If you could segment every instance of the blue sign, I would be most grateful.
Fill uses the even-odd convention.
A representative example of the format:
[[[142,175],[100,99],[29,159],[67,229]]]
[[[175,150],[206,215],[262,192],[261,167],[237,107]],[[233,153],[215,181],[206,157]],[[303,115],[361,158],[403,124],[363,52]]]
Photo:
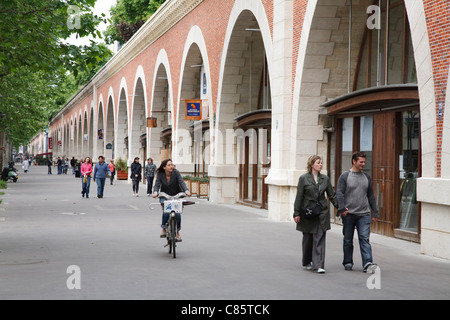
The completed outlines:
[[[201,120],[201,116],[202,102],[201,100],[186,100],[185,111],[185,119],[188,120]]]
[[[203,73],[203,94],[206,94],[207,92],[207,86],[206,77],[206,73]]]

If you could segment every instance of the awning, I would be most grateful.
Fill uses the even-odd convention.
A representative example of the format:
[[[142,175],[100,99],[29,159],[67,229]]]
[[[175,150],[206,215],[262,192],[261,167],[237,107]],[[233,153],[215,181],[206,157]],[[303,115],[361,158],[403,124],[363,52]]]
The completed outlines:
[[[398,109],[404,107],[419,106],[419,101],[418,88],[417,84],[402,84],[398,85],[393,85],[374,87],[356,91],[337,97],[322,104],[321,106],[327,108],[327,114],[341,114],[355,112],[370,112],[385,111],[391,109]]]
[[[52,152],[47,152],[49,153],[42,153],[35,155],[36,157],[39,156],[52,155]]]

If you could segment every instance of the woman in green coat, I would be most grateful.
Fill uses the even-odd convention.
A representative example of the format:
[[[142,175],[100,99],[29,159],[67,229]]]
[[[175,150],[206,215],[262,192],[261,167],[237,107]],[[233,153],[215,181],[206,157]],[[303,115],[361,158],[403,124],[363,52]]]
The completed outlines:
[[[325,249],[326,231],[330,229],[330,214],[327,200],[325,197],[325,192],[332,203],[337,209],[338,205],[335,192],[328,177],[320,173],[322,166],[322,161],[320,156],[314,155],[309,158],[307,165],[308,173],[302,175],[299,179],[294,207],[294,220],[297,224],[297,230],[303,232],[302,248],[303,252],[302,263],[303,268],[307,270],[312,270],[319,273],[325,273],[324,265],[325,257]],[[320,215],[313,218],[305,218],[303,209],[316,203],[319,197]]]

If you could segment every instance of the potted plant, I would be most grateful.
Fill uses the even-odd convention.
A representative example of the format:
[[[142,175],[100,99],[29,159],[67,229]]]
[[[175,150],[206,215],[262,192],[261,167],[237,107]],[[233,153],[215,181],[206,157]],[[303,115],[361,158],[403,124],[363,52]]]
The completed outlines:
[[[190,182],[191,187],[190,191],[193,196],[194,194],[198,196],[199,185],[198,183],[199,177],[191,177]]]
[[[191,176],[189,175],[185,175],[187,176],[183,176],[184,183],[185,183],[187,188],[190,190],[191,190]]]
[[[120,157],[115,160],[115,166],[117,173],[117,179],[120,180],[127,180],[128,178],[128,172],[127,161],[122,159]]]

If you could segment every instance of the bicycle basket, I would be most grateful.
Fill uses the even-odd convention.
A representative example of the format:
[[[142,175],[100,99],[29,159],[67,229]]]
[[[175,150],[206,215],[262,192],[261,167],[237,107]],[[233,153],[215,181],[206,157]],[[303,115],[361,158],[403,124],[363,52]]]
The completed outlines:
[[[183,201],[179,200],[168,200],[164,201],[164,213],[170,213],[173,211],[176,213],[182,213],[183,209]]]

